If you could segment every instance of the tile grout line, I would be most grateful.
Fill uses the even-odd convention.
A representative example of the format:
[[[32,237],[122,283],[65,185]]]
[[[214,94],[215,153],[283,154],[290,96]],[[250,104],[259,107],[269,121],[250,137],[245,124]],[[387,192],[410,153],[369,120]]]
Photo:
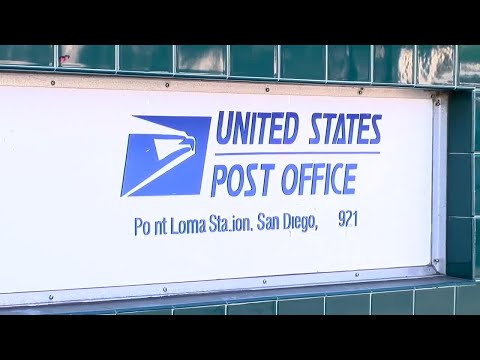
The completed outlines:
[[[417,77],[418,73],[418,45],[412,45],[414,46],[413,51],[413,65],[412,63],[413,69],[413,85],[414,87],[418,85]]]
[[[281,76],[281,45],[277,45],[276,48],[276,59],[275,63],[277,74],[277,81],[279,81],[281,77],[280,74]]]
[[[328,55],[329,45],[325,45],[325,82],[328,82],[328,60],[329,56]]]
[[[412,297],[413,295],[412,308],[412,315],[415,315],[415,309],[416,293],[416,288],[413,288]]]
[[[374,77],[374,46],[376,45],[370,45],[370,85],[373,85]]]
[[[226,45],[226,78],[227,80],[230,76],[230,72],[231,60],[230,62],[231,51],[230,46],[232,45]]]
[[[454,292],[453,307],[453,315],[456,315],[456,304],[457,292],[457,288],[459,287],[455,286],[454,288]]]
[[[176,70],[176,50],[177,45],[172,45],[172,75],[175,76]]]
[[[369,315],[372,315],[372,297],[373,293],[374,292],[370,291],[369,296]]]
[[[60,45],[53,45],[53,66],[55,71],[58,67],[59,54],[58,47]]]

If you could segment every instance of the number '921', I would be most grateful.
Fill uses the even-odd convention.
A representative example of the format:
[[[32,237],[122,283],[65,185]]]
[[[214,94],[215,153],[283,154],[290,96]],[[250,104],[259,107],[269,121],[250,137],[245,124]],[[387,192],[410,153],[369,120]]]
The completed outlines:
[[[357,225],[357,211],[347,210],[341,210],[338,215],[339,222],[339,226],[342,227],[348,227],[352,226],[356,227]]]

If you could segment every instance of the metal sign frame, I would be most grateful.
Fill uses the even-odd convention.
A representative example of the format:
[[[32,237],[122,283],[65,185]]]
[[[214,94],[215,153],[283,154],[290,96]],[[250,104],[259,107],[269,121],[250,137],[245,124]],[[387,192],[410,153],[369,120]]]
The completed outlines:
[[[231,291],[282,288],[305,286],[414,278],[444,275],[446,271],[446,184],[447,162],[447,117],[448,95],[424,89],[410,89],[404,88],[340,86],[281,83],[256,83],[227,81],[167,79],[72,75],[11,73],[5,73],[0,78],[0,86],[85,89],[130,90],[169,92],[187,92],[262,94],[266,96],[277,95],[324,96],[432,99],[433,112],[432,205],[431,262],[425,266],[337,272],[259,277],[172,283],[45,291],[0,294],[0,307],[88,302],[109,300],[142,298]]]

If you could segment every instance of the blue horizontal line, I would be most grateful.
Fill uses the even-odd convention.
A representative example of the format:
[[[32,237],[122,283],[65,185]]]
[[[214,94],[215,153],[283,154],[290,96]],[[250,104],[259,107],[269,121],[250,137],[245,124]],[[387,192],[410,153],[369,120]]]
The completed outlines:
[[[356,151],[358,152],[352,151],[325,151],[323,152],[319,151],[317,152],[248,152],[226,153],[215,153],[215,156],[234,156],[257,155],[377,155],[381,153],[378,151]]]

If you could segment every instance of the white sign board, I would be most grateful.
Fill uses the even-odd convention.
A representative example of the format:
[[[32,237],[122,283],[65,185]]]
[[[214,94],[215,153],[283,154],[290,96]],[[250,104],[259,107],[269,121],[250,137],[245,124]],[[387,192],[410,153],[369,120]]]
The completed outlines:
[[[302,274],[423,266],[431,263],[432,191],[432,100],[428,98],[392,98],[213,93],[174,91],[125,91],[121,90],[9,87],[0,87],[0,274],[0,293],[6,293],[122,286]]]

